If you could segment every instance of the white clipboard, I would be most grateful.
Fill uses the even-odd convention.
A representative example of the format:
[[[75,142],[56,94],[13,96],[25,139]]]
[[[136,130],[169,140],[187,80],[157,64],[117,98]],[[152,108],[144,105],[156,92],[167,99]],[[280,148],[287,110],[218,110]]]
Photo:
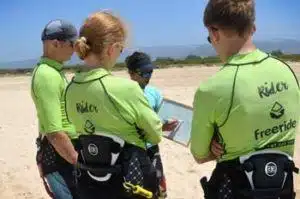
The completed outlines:
[[[178,126],[172,132],[166,131],[162,133],[164,137],[182,145],[186,147],[188,147],[188,146],[190,142],[190,136],[192,119],[193,113],[193,108],[191,107],[166,98],[165,97],[158,112],[158,114],[162,120],[166,120],[171,119],[173,118],[178,120],[179,122]]]

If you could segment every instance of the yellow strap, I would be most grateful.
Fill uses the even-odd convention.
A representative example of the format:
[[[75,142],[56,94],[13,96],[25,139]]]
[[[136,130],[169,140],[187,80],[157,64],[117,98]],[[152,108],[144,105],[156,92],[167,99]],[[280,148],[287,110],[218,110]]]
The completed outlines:
[[[149,191],[138,185],[134,185],[130,183],[126,182],[124,182],[123,185],[126,189],[130,191],[134,194],[138,195],[143,196],[146,198],[152,199],[151,198],[153,197],[153,193],[150,191]]]

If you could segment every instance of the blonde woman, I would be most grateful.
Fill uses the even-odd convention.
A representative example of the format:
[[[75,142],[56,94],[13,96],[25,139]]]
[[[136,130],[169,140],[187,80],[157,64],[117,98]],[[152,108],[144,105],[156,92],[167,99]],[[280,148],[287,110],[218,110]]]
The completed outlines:
[[[126,79],[116,77],[110,72],[116,61],[123,49],[127,34],[123,22],[117,17],[108,12],[98,12],[89,16],[85,21],[80,30],[79,38],[75,43],[75,50],[79,57],[85,62],[86,68],[81,72],[76,74],[67,88],[65,97],[66,101],[66,111],[69,119],[75,126],[77,132],[79,132],[79,142],[77,149],[79,154],[78,161],[78,170],[77,174],[78,190],[81,197],[86,199],[107,198],[111,199],[130,198],[155,198],[155,192],[157,184],[156,171],[147,155],[145,143],[149,142],[156,145],[160,142],[162,133],[162,125],[159,118],[149,105],[142,91],[136,82]]]

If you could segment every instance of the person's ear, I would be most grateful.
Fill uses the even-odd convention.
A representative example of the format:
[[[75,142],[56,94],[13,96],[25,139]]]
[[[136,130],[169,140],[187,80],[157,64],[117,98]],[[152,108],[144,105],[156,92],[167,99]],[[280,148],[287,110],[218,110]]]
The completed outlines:
[[[59,43],[58,40],[53,40],[52,42],[51,40],[51,44],[54,48],[58,48],[59,47]]]
[[[114,45],[109,45],[107,48],[107,52],[106,52],[108,57],[111,57],[113,55],[114,49]]]
[[[63,48],[65,43],[58,40],[54,40],[53,42],[53,46],[56,48]]]
[[[211,30],[211,39],[213,43],[219,43],[220,39],[220,32],[217,30]]]
[[[252,33],[251,31],[252,35],[256,32],[256,25],[254,24],[252,28]]]

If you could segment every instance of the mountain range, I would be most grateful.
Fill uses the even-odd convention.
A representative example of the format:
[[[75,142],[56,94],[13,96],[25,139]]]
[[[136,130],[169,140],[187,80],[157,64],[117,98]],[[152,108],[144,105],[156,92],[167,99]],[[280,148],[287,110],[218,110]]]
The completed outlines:
[[[211,45],[207,44],[200,45],[185,45],[163,46],[141,47],[137,49],[147,53],[153,58],[151,59],[155,59],[158,57],[168,57],[172,58],[183,59],[189,55],[193,55],[205,57],[208,56],[216,56],[215,50],[214,50]],[[275,50],[280,50],[286,54],[300,54],[300,40],[282,39],[277,39],[270,41],[255,41],[256,46],[262,50],[268,52]],[[32,68],[37,62],[39,58],[35,58],[33,59],[24,60],[20,61],[4,62],[0,63],[0,69],[5,69],[28,68]],[[66,65],[75,65],[83,63],[76,55],[73,55],[70,61],[67,62]],[[132,54],[132,50],[124,50],[118,61],[122,63],[128,55]]]

